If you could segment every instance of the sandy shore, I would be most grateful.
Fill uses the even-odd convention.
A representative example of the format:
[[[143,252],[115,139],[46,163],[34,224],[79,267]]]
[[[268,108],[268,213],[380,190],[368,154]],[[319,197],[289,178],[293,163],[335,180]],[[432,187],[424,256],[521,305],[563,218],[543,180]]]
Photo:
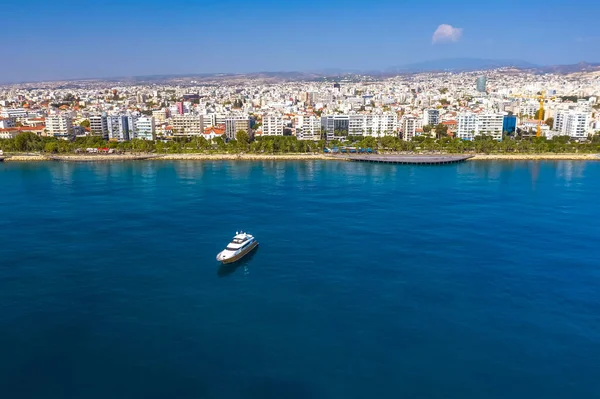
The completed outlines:
[[[600,156],[597,154],[559,154],[545,153],[543,154],[478,154],[469,160],[472,161],[504,160],[514,161],[519,160],[571,160],[594,161],[600,161]]]

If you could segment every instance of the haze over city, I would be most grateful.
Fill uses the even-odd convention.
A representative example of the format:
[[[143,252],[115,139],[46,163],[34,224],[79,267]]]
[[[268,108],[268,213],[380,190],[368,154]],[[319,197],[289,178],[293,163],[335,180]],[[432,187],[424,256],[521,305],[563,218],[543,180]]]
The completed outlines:
[[[166,74],[277,71],[312,71],[333,68],[364,70],[383,70],[390,67],[424,61],[460,57],[520,60],[539,65],[576,63],[582,61],[593,61],[600,44],[597,23],[600,5],[593,1],[578,2],[578,7],[565,7],[564,1],[553,0],[463,1],[452,2],[437,0],[422,2],[387,0],[371,2],[348,0],[288,2],[261,0],[250,2],[231,0],[213,2],[187,1],[169,4],[162,1],[118,1],[98,2],[25,0],[3,4],[3,14],[13,16],[3,20],[4,50],[11,60],[0,65],[0,82],[10,82]],[[28,19],[25,26],[21,17]]]

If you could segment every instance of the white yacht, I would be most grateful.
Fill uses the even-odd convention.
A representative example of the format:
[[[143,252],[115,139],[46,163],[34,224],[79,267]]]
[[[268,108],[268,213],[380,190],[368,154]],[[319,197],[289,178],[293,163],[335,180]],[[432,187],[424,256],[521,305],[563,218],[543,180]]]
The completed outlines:
[[[242,232],[237,232],[233,239],[224,250],[219,253],[216,258],[218,262],[222,262],[223,264],[236,262],[241,259],[255,248],[258,246],[258,241],[250,234]]]

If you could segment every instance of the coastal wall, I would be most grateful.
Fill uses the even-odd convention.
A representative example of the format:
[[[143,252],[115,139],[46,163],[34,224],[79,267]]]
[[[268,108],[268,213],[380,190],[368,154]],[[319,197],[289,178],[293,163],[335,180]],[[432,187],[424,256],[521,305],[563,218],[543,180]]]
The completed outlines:
[[[11,155],[3,157],[5,162],[36,162],[40,161],[93,162],[148,160],[158,161],[162,160],[173,161],[181,160],[230,161],[283,161],[288,160],[292,161],[313,160],[343,160],[343,157],[320,154],[168,154],[164,155],[148,154],[75,155],[49,155],[33,154],[31,155]],[[565,160],[580,161],[600,161],[600,154],[559,154],[546,153],[542,154],[476,154],[467,161],[490,161],[494,160],[517,161]]]
[[[600,154],[563,154],[545,153],[543,154],[478,154],[469,160],[472,161],[506,160],[531,160],[535,161],[546,160],[571,160],[594,161],[600,161]]]
[[[270,154],[168,154],[156,159],[159,160],[234,160],[257,161],[286,160],[323,160],[332,159],[331,157],[321,154],[276,154],[278,155]]]

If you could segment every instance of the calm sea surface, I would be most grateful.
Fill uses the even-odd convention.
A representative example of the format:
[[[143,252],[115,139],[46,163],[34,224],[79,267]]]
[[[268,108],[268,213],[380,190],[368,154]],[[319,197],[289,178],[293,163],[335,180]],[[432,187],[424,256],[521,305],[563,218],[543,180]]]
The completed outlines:
[[[600,162],[471,162],[458,165],[419,167],[317,161],[313,162],[160,162],[77,164],[58,163],[0,164],[0,398],[264,398],[268,399],[349,398],[600,398]],[[255,234],[262,245],[252,257],[236,268],[223,269],[214,261],[217,254],[240,228]]]

